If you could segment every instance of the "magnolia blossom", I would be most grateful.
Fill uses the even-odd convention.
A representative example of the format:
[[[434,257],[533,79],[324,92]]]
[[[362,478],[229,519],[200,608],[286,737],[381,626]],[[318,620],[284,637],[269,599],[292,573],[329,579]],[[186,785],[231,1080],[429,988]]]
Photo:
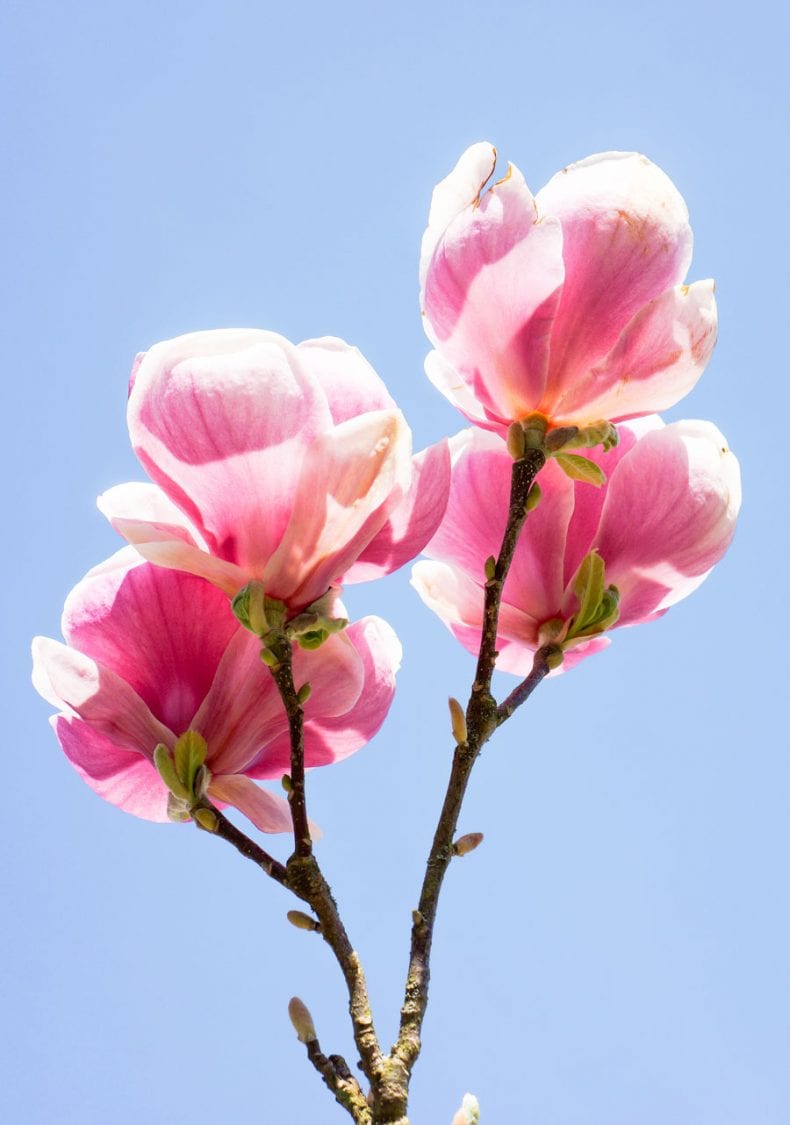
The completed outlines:
[[[278,779],[290,766],[288,725],[284,707],[270,673],[260,660],[261,641],[236,621],[221,590],[195,576],[153,566],[128,547],[90,571],[68,596],[61,624],[67,645],[44,637],[34,640],[34,683],[39,693],[61,711],[51,720],[62,749],[79,774],[102,798],[137,816],[154,821],[167,820],[168,792],[152,761],[159,743],[172,750],[179,736],[190,730],[199,732],[207,742],[208,795],[217,802],[235,806],[264,831],[287,831],[291,824],[286,802],[256,785],[252,779]],[[315,652],[294,651],[294,676],[297,687],[308,681],[313,689],[305,705],[305,762],[310,767],[340,760],[363,746],[378,730],[391,703],[401,652],[399,641],[384,620],[369,616],[329,639]]]
[[[466,151],[451,174],[436,187],[422,246],[420,275],[425,327],[435,348],[425,363],[430,380],[470,421],[497,432],[537,411],[556,425],[580,425],[601,419],[615,421],[663,410],[681,399],[697,381],[711,354],[717,332],[712,280],[682,284],[691,260],[692,236],[684,201],[668,177],[642,154],[613,152],[594,155],[562,170],[533,198],[519,170],[511,164],[503,178],[484,191],[496,163],[496,150],[481,142]]]
[[[710,422],[686,421],[665,426],[657,416],[618,426],[621,441],[611,452],[594,451],[589,454],[605,472],[608,482],[601,488],[569,479],[555,461],[550,460],[538,476],[542,495],[521,533],[503,593],[497,641],[499,669],[524,676],[530,671],[534,651],[547,640],[562,640],[580,605],[574,582],[591,551],[604,562],[605,581],[619,591],[619,627],[654,619],[697,588],[732,540],[741,497],[739,467],[720,432]],[[444,521],[426,551],[432,561],[419,562],[413,569],[413,583],[422,598],[471,653],[479,649],[484,603],[485,559],[498,553],[507,517],[512,460],[500,438],[481,430],[466,430],[451,440],[453,463],[451,491]],[[610,643],[601,635],[569,644],[563,667],[568,667]]]
[[[449,481],[449,455],[444,441],[412,457],[410,430],[380,379],[358,351],[334,337],[294,345],[274,333],[257,330],[219,330],[191,334],[158,344],[137,359],[130,382],[128,421],[133,447],[155,484],[127,483],[104,492],[98,504],[117,530],[149,561],[204,577],[232,596],[252,579],[261,580],[267,593],[295,611],[312,603],[341,581],[354,582],[391,572],[418,553],[436,529],[444,509]]]

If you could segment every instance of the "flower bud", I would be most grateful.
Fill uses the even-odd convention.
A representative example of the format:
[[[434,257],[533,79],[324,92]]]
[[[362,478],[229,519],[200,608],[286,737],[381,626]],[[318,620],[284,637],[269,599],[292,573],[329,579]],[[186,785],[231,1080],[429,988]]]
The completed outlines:
[[[294,997],[289,1001],[288,1008],[289,1017],[300,1042],[307,1044],[318,1040],[311,1015],[305,1004],[298,997]]]
[[[451,696],[448,701],[451,718],[451,723],[453,736],[458,745],[465,745],[468,739],[468,734],[465,714],[460,702]]]
[[[320,922],[303,912],[298,910],[289,910],[286,916],[289,922],[297,928],[307,931],[318,932],[321,928]]]
[[[452,848],[454,854],[460,857],[468,854],[473,851],[482,843],[484,836],[482,832],[473,832],[461,836],[453,843]]]
[[[261,638],[271,627],[265,611],[265,602],[266,598],[263,586],[259,581],[253,580],[241,589],[232,600],[231,607],[234,614],[243,626]]]

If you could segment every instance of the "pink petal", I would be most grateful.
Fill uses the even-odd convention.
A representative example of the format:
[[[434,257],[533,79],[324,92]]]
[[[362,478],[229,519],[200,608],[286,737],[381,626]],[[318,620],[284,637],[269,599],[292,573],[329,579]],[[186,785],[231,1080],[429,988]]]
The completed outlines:
[[[333,423],[336,424],[361,414],[375,411],[396,409],[396,405],[380,377],[358,349],[335,337],[325,337],[300,343],[296,349],[303,364],[320,385],[327,399]]]
[[[678,286],[669,290],[640,310],[625,328],[611,352],[596,365],[565,388],[551,408],[555,422],[623,418],[649,411],[661,411],[673,405],[693,387],[707,364],[716,341],[716,311],[713,281],[701,281],[689,286]]]
[[[389,517],[391,511],[408,489],[411,476],[411,434],[398,411],[368,413],[349,420],[313,441],[307,452],[290,523],[279,546],[266,568],[262,579],[268,592],[295,605],[306,605],[324,594],[330,586],[336,585]]]
[[[72,765],[88,785],[104,800],[135,816],[154,822],[168,821],[167,811],[168,791],[150,760],[137,753],[127,751],[115,744],[109,736],[76,717],[57,715],[51,721],[60,745]]]
[[[254,769],[257,777],[277,777],[290,768],[290,749],[285,758],[273,760],[269,746],[289,729],[284,707],[271,674],[259,659],[260,643],[252,634],[242,631],[228,647],[219,667],[213,684],[192,724],[205,738],[209,747],[208,764],[214,774],[236,774]],[[363,683],[363,667],[359,654],[342,633],[330,638],[313,653],[294,648],[294,678],[298,688],[308,681],[313,691],[305,707],[305,715],[332,716],[347,711],[357,703]],[[261,763],[267,763],[269,768],[262,772]]]
[[[210,686],[230,639],[242,630],[231,611],[226,596],[203,580],[175,571],[158,568],[135,558],[135,553],[127,550],[116,555],[117,565],[94,568],[71,592],[64,607],[63,632],[70,644],[121,678],[159,720],[178,735],[187,729]]]
[[[468,148],[462,155],[452,172],[436,185],[433,192],[427,228],[422,239],[420,263],[420,287],[422,292],[426,275],[436,248],[449,224],[469,206],[476,206],[483,188],[494,172],[496,161],[496,149],[488,142],[479,142]]]
[[[390,573],[402,566],[419,553],[437,530],[445,511],[450,483],[450,455],[446,438],[415,455],[412,461],[412,481],[409,490],[380,530],[373,538],[343,579],[346,584],[370,580]]]
[[[197,546],[206,547],[199,535],[181,511],[160,488],[153,484],[140,482],[131,482],[111,487],[97,498],[97,507],[117,531],[116,521],[131,529],[138,527],[146,530],[145,539],[160,538],[153,532],[161,532],[161,537],[168,540],[175,539]],[[127,541],[134,542],[133,534],[122,532]]]
[[[562,231],[554,218],[539,219],[535,203],[520,173],[512,164],[505,178],[486,192],[478,206],[470,206],[450,223],[438,243],[426,275],[423,299],[427,330],[442,356],[456,371],[488,413],[506,428],[510,421],[530,413],[543,396],[548,365],[550,333],[563,282]]]
[[[596,544],[606,564],[607,581],[615,583],[621,591],[621,624],[632,623],[671,605],[690,593],[725,552],[733,536],[741,495],[738,463],[720,432],[709,422],[679,422],[646,434],[621,461],[610,481]]]
[[[251,330],[225,330],[192,334],[156,345],[147,353],[137,370],[129,401],[129,426],[133,444],[147,471],[199,530],[213,555],[258,574],[282,537],[289,516],[305,448],[331,423],[325,396],[291,343],[273,333]]]
[[[213,777],[209,785],[208,794],[212,799],[234,807],[244,814],[259,830],[268,833],[290,832],[292,828],[292,821],[287,801],[261,788],[246,777],[238,775],[227,775],[220,777]]]
[[[685,203],[668,177],[643,156],[632,153],[603,153],[574,164],[557,174],[537,196],[539,212],[562,222],[562,251],[566,277],[552,333],[549,390],[544,409],[550,414],[557,396],[608,354],[631,319],[641,308],[683,280],[690,261],[692,240]]]
[[[137,751],[152,759],[154,748],[161,742],[171,746],[174,740],[173,732],[156,718],[133,688],[113,672],[81,653],[49,638],[35,637],[33,644],[33,683],[41,695],[54,705],[78,716],[97,731],[107,736],[120,751]]]
[[[341,760],[360,749],[377,733],[391,705],[395,687],[395,675],[400,665],[402,650],[396,634],[385,621],[376,617],[367,617],[349,627],[343,636],[360,660],[361,680],[358,699],[352,702],[347,698],[342,707],[331,712],[313,690],[305,709],[305,763],[311,768]],[[273,743],[249,773],[258,778],[278,777],[288,770],[290,762],[290,748],[287,736],[282,736]]]

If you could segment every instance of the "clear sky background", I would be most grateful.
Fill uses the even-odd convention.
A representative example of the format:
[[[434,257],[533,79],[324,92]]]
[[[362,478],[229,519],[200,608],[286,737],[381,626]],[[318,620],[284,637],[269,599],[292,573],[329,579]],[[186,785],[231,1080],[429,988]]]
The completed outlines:
[[[786,472],[788,263],[787,24],[779,4],[558,2],[300,3],[6,2],[0,27],[4,154],[1,176],[5,545],[2,555],[4,701],[2,1010],[4,1119],[10,1123],[320,1125],[346,1120],[306,1061],[285,1014],[293,992],[310,1004],[324,1048],[354,1057],[339,974],[324,943],[287,925],[288,896],[222,843],[184,826],[146,825],[101,802],[66,764],[29,682],[29,641],[34,632],[57,636],[63,597],[84,572],[120,545],[93,505],[100,490],[141,475],[125,432],[126,381],[133,355],[158,340],[200,328],[260,325],[296,339],[335,333],[362,347],[405,410],[419,447],[461,427],[462,420],[427,383],[415,272],[431,191],[469,143],[487,138],[520,167],[534,191],[566,163],[603,149],[639,149],[663,166],[686,196],[697,240],[690,278],[717,277],[720,343],[702,382],[670,416],[714,419],[743,463],[745,504],[734,548],[703,588],[657,623],[617,634],[610,649],[543,687],[483,753],[461,826],[487,834],[483,847],[451,868],[438,921],[431,1006],[413,1089],[413,1125],[447,1125],[465,1089],[481,1098],[483,1125],[784,1125],[790,1118],[790,938]],[[399,632],[406,654],[391,718],[375,742],[345,764],[310,775],[310,811],[326,831],[319,853],[369,975],[379,1032],[388,1046],[397,1026],[410,919],[452,751],[445,698],[467,695],[474,662],[418,601],[405,572],[347,594],[352,613],[381,612]]]

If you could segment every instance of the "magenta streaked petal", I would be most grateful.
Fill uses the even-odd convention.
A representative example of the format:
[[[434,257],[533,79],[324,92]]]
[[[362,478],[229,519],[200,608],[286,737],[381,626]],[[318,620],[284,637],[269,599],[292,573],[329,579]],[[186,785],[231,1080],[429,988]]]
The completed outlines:
[[[168,820],[167,811],[168,791],[150,760],[142,755],[120,747],[105,733],[76,717],[58,715],[52,717],[51,722],[64,753],[84,781],[104,800],[139,818],[160,823]]]
[[[415,557],[425,546],[436,531],[445,512],[450,484],[450,456],[448,441],[444,439],[414,456],[412,460],[412,479],[410,488],[381,529],[373,538],[343,578],[345,584],[370,580],[393,572]]]

